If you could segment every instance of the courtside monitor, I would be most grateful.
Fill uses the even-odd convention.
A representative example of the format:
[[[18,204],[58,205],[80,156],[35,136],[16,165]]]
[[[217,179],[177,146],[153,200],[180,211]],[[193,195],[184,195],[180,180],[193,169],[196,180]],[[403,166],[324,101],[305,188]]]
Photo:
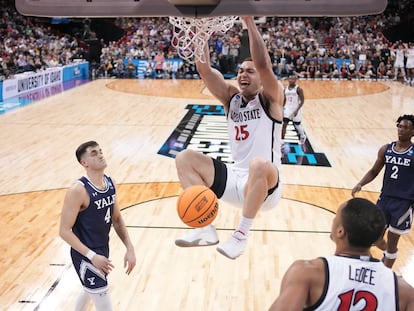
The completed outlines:
[[[108,17],[156,17],[179,16],[193,17],[236,16],[249,15],[254,16],[350,16],[373,15],[382,13],[387,5],[387,0],[15,0],[16,8],[20,14],[31,16],[56,17],[89,17],[93,18]]]

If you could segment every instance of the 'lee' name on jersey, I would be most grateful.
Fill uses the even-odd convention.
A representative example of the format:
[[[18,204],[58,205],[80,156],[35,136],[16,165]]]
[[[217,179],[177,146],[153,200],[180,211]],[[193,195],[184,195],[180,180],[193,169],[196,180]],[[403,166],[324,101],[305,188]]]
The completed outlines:
[[[399,165],[403,166],[407,166],[409,167],[411,163],[411,159],[407,158],[402,158],[394,156],[389,155],[385,155],[385,159],[386,163]]]
[[[97,207],[98,210],[106,207],[113,204],[115,199],[115,193],[114,195],[108,196],[108,197],[97,200],[94,201],[94,203]]]

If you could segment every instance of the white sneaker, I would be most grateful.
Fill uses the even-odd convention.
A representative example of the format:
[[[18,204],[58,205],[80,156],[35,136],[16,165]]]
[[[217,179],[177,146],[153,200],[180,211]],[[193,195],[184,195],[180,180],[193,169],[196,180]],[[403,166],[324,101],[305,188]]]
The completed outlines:
[[[300,137],[299,142],[299,144],[302,145],[304,144],[307,138],[305,134],[304,134]]]
[[[282,154],[288,154],[290,151],[290,147],[289,143],[283,142],[281,145],[281,150]]]
[[[209,225],[201,228],[196,228],[189,233],[175,240],[175,245],[182,247],[187,247],[206,246],[215,245],[219,243],[219,241],[215,227],[213,225]]]
[[[246,247],[247,243],[247,236],[242,232],[238,230],[232,234],[231,238],[219,246],[217,247],[217,251],[223,255],[231,259],[235,259],[241,255],[244,251]]]

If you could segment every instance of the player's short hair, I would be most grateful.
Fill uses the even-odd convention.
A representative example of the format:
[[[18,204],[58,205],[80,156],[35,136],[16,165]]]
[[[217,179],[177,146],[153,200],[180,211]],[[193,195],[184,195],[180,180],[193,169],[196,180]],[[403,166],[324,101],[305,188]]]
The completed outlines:
[[[242,62],[251,61],[253,61],[252,57],[248,57],[244,58]]]
[[[414,127],[414,115],[411,115],[405,114],[401,116],[397,119],[396,123],[397,125],[403,120],[407,120],[411,122],[413,127]]]
[[[385,232],[386,224],[384,215],[382,209],[372,202],[363,198],[351,198],[345,205],[341,212],[341,221],[348,238],[349,246],[357,248],[368,248],[374,244]]]
[[[81,159],[82,157],[86,152],[87,148],[92,147],[98,146],[98,143],[95,141],[90,141],[83,143],[77,148],[75,153],[76,155],[76,157],[79,163],[81,163]]]

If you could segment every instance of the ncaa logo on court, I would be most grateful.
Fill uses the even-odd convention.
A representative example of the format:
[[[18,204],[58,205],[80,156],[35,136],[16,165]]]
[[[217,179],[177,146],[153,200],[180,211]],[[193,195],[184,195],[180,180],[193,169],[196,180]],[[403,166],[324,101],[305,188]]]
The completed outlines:
[[[226,163],[232,163],[233,161],[230,152],[230,148],[227,130],[227,124],[224,109],[221,105],[201,105],[193,104],[186,107],[188,111],[157,153],[163,155],[173,158],[181,151],[185,149],[190,149],[201,152],[209,156],[220,160]],[[324,153],[315,153],[308,139],[304,145],[299,145],[296,131],[293,126],[288,126],[285,138],[288,141],[282,149],[282,164],[321,166],[331,166]]]

